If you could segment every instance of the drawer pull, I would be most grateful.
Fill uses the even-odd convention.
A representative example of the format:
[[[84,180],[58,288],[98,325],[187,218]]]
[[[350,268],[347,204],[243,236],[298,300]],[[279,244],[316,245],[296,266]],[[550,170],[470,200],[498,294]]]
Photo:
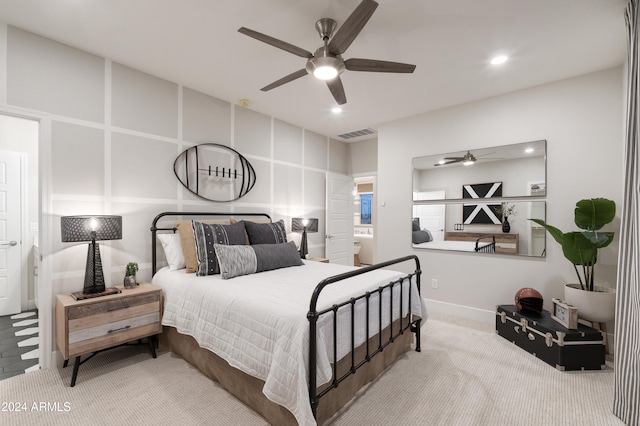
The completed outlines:
[[[127,305],[123,305],[116,307],[107,309],[107,312],[110,312],[123,309],[127,309],[130,307]]]
[[[531,333],[527,333],[529,334],[527,335],[528,339],[532,341],[535,340],[535,336]]]
[[[107,334],[108,333],[109,334],[119,331],[125,330],[131,328],[131,325],[126,325],[126,326],[116,329],[112,330],[108,330]]]

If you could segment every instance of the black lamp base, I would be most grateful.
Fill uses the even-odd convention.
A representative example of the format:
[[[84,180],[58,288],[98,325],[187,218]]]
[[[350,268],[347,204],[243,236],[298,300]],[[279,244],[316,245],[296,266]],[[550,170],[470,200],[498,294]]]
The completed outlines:
[[[83,294],[101,293],[105,291],[105,284],[99,248],[99,244],[93,241],[89,244],[84,283]]]
[[[305,227],[302,234],[300,246],[300,250],[299,250],[301,258],[306,259],[308,252],[307,238],[306,227]]]

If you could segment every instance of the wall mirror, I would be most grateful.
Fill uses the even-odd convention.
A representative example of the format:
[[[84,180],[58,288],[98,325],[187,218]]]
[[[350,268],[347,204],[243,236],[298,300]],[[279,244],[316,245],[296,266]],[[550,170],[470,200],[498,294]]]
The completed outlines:
[[[546,139],[530,142],[448,153],[430,156],[413,158],[413,187],[414,201],[425,200],[435,196],[448,200],[471,198],[545,196],[544,192],[538,191],[531,193],[531,184],[535,182],[546,188]],[[494,186],[480,187],[487,184],[497,184]]]
[[[412,243],[414,248],[532,256],[546,256],[546,232],[527,218],[546,219],[546,205],[544,198],[547,192],[546,171],[546,140],[537,141],[413,158],[413,190]]]

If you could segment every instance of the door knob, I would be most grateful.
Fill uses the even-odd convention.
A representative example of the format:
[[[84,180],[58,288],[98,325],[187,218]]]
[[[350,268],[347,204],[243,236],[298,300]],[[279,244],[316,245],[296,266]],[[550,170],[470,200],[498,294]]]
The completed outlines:
[[[0,246],[7,246],[7,245],[11,246],[15,246],[17,245],[17,241],[13,240],[9,242],[4,242],[0,243]]]

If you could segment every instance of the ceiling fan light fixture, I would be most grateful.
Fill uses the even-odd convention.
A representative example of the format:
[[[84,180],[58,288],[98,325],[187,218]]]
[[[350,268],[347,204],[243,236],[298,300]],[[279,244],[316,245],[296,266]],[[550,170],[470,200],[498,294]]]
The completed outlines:
[[[464,155],[462,163],[465,166],[469,166],[474,164],[476,160],[475,156],[469,152],[468,152]]]
[[[504,63],[508,60],[508,56],[504,55],[498,55],[500,56],[495,56],[495,57],[491,59],[490,63],[493,65],[499,65]]]
[[[306,68],[308,72],[314,75],[317,79],[324,80],[330,80],[336,77],[345,70],[344,63],[339,58],[332,56],[321,56],[318,54],[321,49],[317,49],[316,56],[308,60]]]
[[[321,80],[330,80],[334,78],[338,75],[338,73],[337,69],[332,66],[325,65],[327,66],[320,66],[314,69],[313,74],[315,77]]]

